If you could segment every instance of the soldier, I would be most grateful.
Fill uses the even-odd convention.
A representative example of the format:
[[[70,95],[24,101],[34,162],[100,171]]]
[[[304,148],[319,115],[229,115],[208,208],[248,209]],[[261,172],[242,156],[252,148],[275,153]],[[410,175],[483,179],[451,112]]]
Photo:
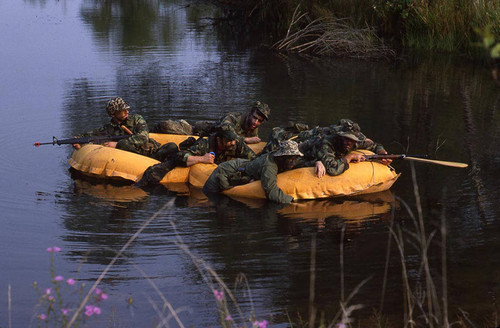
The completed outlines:
[[[163,133],[186,134],[191,134],[205,136],[214,132],[217,126],[224,124],[232,124],[237,135],[243,138],[246,144],[254,144],[260,142],[261,140],[258,136],[258,130],[259,126],[269,119],[270,109],[268,105],[257,100],[245,114],[237,112],[229,113],[215,122],[205,121],[198,121],[192,126],[187,121],[183,120],[176,121],[172,120],[167,120],[159,123],[152,128],[152,132]]]
[[[230,159],[237,158],[254,159],[255,153],[238,137],[234,131],[234,127],[228,124],[225,124],[218,127],[216,132],[207,138],[200,138],[192,145],[185,150],[182,143],[179,145],[181,149],[180,151],[174,143],[168,143],[162,146],[162,149],[168,148],[166,156],[165,154],[166,159],[161,163],[149,167],[144,173],[140,181],[136,183],[136,187],[144,187],[151,184],[159,183],[166,173],[178,166],[183,167],[188,167],[198,163],[214,164],[219,164]]]
[[[296,166],[299,167],[315,167],[315,173],[320,178],[326,174],[334,176],[341,174],[349,168],[349,163],[364,161],[365,159],[363,155],[350,152],[356,149],[366,149],[378,154],[388,154],[383,146],[372,141],[360,133],[349,130],[345,131],[339,131],[334,134],[314,137],[300,144],[299,149],[304,155]],[[388,165],[393,161],[391,160],[381,160],[383,164]]]
[[[203,187],[203,192],[208,195],[229,189],[235,186],[248,183],[254,180],[260,180],[266,195],[269,200],[279,203],[292,203],[293,197],[284,193],[277,185],[277,174],[294,168],[299,157],[304,155],[298,150],[298,144],[294,141],[287,140],[280,143],[280,148],[276,151],[267,154],[263,154],[252,160],[236,159],[221,164],[215,169]]]
[[[119,96],[108,101],[106,108],[107,113],[111,118],[110,122],[106,124],[102,127],[91,131],[87,133],[76,136],[76,137],[95,136],[114,136],[130,134],[130,138],[123,139],[117,142],[113,141],[109,141],[103,144],[105,146],[124,150],[151,157],[160,148],[160,144],[153,139],[149,138],[149,132],[146,122],[142,116],[137,114],[129,114],[130,106]],[[72,144],[75,149],[81,149],[81,144]]]

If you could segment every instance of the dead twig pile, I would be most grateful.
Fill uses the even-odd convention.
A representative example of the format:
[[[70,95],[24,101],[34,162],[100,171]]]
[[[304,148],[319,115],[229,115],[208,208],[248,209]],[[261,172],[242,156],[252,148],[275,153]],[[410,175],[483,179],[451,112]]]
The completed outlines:
[[[306,13],[300,14],[297,7],[294,13],[286,35],[283,39],[274,44],[273,48],[282,51],[318,56],[344,57],[366,59],[393,59],[396,53],[391,49],[384,45],[382,41],[377,37],[373,29],[368,28],[362,29],[350,27],[346,19],[328,18],[323,18],[311,20]]]

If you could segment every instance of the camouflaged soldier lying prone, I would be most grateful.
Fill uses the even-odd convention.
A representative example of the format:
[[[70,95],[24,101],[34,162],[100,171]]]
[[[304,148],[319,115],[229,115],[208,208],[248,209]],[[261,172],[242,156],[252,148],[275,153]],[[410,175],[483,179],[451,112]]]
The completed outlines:
[[[382,145],[376,143],[371,140],[366,138],[359,130],[348,128],[331,135],[316,136],[300,143],[299,148],[304,155],[297,164],[297,167],[315,167],[315,174],[320,178],[326,174],[334,176],[339,175],[349,169],[349,163],[364,161],[366,159],[362,154],[351,152],[357,149],[366,149],[378,154],[388,154]],[[388,165],[393,161],[389,159],[380,160],[383,164]]]
[[[277,185],[277,174],[294,168],[299,157],[304,155],[298,150],[298,144],[293,141],[287,140],[280,143],[280,148],[276,151],[267,154],[263,154],[252,160],[236,159],[225,162],[219,165],[212,173],[203,188],[203,192],[208,195],[226,190],[238,185],[245,184],[255,180],[260,180],[266,195],[267,199],[279,203],[289,203],[293,201],[293,197],[284,193]]]
[[[188,167],[198,163],[214,164],[219,164],[228,160],[235,158],[253,159],[256,155],[237,135],[234,131],[234,127],[228,124],[224,124],[217,128],[216,132],[212,134],[207,138],[200,138],[194,142],[191,146],[186,147],[192,137],[180,144],[179,149],[175,143],[167,143],[159,150],[168,149],[163,162],[149,167],[144,173],[142,179],[135,184],[136,187],[144,187],[150,185],[159,183],[167,173],[176,167]]]
[[[158,142],[153,139],[149,138],[149,133],[147,123],[141,115],[135,114],[129,114],[130,106],[119,96],[108,101],[106,108],[107,113],[111,118],[110,122],[106,124],[102,127],[91,131],[87,133],[76,136],[77,137],[106,136],[133,135],[129,138],[123,139],[119,141],[109,141],[103,144],[105,146],[124,150],[143,155],[153,157],[156,152],[161,146]],[[72,144],[75,149],[81,149],[81,144]]]
[[[150,131],[157,133],[165,133],[206,136],[214,132],[217,127],[224,124],[232,124],[236,133],[239,137],[242,137],[247,144],[254,144],[260,142],[261,140],[258,136],[258,130],[259,126],[269,119],[270,109],[268,105],[257,100],[246,113],[233,112],[227,114],[215,122],[205,121],[197,121],[193,126],[184,120],[174,121],[176,120],[168,120],[158,123]]]

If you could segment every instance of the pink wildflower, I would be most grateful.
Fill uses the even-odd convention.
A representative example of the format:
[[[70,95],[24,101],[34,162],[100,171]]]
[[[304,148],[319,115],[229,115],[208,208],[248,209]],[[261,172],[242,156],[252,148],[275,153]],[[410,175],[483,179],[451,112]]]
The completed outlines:
[[[42,313],[43,314],[41,314],[38,316],[40,320],[46,320],[47,319],[47,315],[46,315]]]
[[[226,321],[233,321],[232,317],[230,316],[232,315],[227,315],[225,318]]]
[[[45,294],[47,295],[51,294],[51,292],[52,288],[48,288],[46,289],[45,290]]]
[[[94,307],[90,305],[86,305],[85,308],[85,315],[88,317],[92,316],[94,313],[93,308]]]
[[[53,247],[49,247],[45,250],[50,253],[60,252],[61,250],[61,248],[55,246]]]
[[[102,290],[98,288],[96,288],[94,292],[95,292],[96,296],[97,295],[101,294]]]
[[[62,315],[66,316],[69,312],[69,309],[65,308],[61,309],[61,311]]]
[[[55,276],[54,280],[59,282],[60,281],[64,280],[64,277],[60,275],[56,276]]]
[[[49,297],[48,295],[48,300],[51,301],[53,301],[55,299],[54,296],[50,295]]]
[[[224,299],[224,295],[222,291],[219,292],[218,290],[213,290],[213,293],[215,297],[218,301],[222,301]]]
[[[268,322],[267,320],[264,320],[260,321],[256,321],[253,323],[253,327],[263,328],[267,328]]]
[[[101,309],[99,307],[95,306],[94,305],[93,312],[98,315],[101,314]]]
[[[100,296],[101,301],[102,300],[104,300],[108,299],[108,295],[106,293],[102,293]]]
[[[85,308],[85,315],[88,317],[92,316],[93,314],[97,314],[97,315],[101,314],[101,309],[99,307],[91,305],[86,305]]]
[[[66,282],[67,284],[72,286],[73,285],[75,284],[75,280],[72,278],[70,278],[66,280]]]

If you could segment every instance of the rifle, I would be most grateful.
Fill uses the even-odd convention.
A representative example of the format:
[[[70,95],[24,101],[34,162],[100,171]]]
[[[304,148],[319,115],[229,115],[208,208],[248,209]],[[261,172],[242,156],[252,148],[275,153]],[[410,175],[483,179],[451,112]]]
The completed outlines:
[[[428,163],[460,168],[464,168],[468,167],[468,164],[464,163],[436,160],[426,159],[427,155],[414,155],[398,154],[394,155],[384,154],[377,154],[373,155],[364,155],[366,160],[389,159],[403,159]]]
[[[46,143],[35,142],[34,145],[36,147],[43,145],[53,144],[51,145],[76,144],[97,143],[102,143],[106,141],[118,141],[127,138],[131,137],[131,135],[121,135],[119,136],[98,136],[84,137],[64,139],[60,140],[53,136],[52,142],[44,142]]]

